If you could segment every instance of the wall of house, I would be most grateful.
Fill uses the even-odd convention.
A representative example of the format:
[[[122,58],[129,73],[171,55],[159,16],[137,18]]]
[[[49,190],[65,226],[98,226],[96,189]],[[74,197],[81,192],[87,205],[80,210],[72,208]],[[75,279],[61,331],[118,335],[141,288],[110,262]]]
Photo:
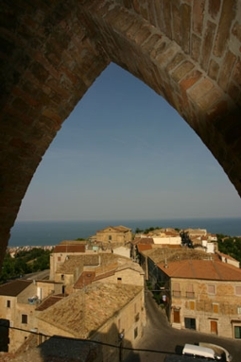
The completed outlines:
[[[118,247],[113,249],[113,253],[121,256],[130,258],[130,248],[122,246]]]
[[[65,274],[59,273],[55,273],[54,281],[57,283],[61,283],[61,282],[65,285],[70,285],[74,283],[75,282],[74,273]]]
[[[121,232],[116,231],[110,228],[111,229],[108,229],[102,230],[96,233],[96,240],[105,243],[111,243],[109,244],[116,243],[124,243],[128,242],[132,240],[132,235],[131,231]]]
[[[238,268],[240,267],[240,262],[236,260],[229,258],[228,255],[227,256],[223,257],[225,256],[221,256],[221,258],[222,262],[232,265]]]
[[[32,305],[25,303],[17,303],[16,308],[15,320],[13,322],[13,326],[20,329],[21,330],[15,330],[14,332],[14,336],[12,336],[11,343],[10,342],[12,352],[16,351],[24,342],[29,336],[31,334],[27,331],[35,330],[37,326],[35,316],[35,311],[36,305]],[[27,321],[25,324],[22,319],[23,314],[27,316]]]
[[[62,282],[58,283],[46,281],[36,281],[37,292],[36,292],[40,300],[42,300],[46,298],[48,296],[52,294],[61,294],[62,292],[63,283]]]
[[[172,302],[170,320],[174,327],[175,323],[174,310],[180,310],[180,328],[186,328],[185,323],[195,320],[196,330],[206,333],[213,333],[223,337],[234,338],[234,325],[241,325],[241,281],[234,282],[220,281],[185,279],[172,278],[171,285]]]
[[[92,340],[97,340],[111,344],[115,345],[120,346],[121,342],[120,335],[123,332],[124,337],[122,341],[122,346],[125,347],[135,348],[137,344],[143,333],[143,329],[146,323],[146,317],[144,303],[144,295],[142,291],[137,294],[135,298],[128,303],[124,308],[120,309],[118,313],[111,318],[95,333],[91,337]],[[102,355],[103,361],[108,362],[119,362],[119,356],[120,350],[116,348],[112,348],[103,346],[102,351]],[[122,355],[123,360],[128,355],[129,351],[123,350]]]
[[[141,273],[130,268],[126,268],[126,269],[121,270],[114,273],[115,274],[110,276],[102,279],[98,280],[99,282],[108,283],[118,283],[134,285],[139,286],[144,286],[144,274]]]
[[[153,237],[154,244],[167,245],[181,245],[181,237],[179,236],[175,236],[177,237]]]

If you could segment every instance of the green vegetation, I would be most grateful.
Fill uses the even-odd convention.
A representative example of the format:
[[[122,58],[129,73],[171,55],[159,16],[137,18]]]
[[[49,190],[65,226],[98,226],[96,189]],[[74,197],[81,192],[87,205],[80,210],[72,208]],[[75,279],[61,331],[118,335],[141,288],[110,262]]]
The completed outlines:
[[[229,255],[237,260],[241,263],[241,239],[240,237],[236,237],[226,236],[221,234],[217,234],[218,243],[218,247],[219,251],[225,254]]]
[[[18,278],[22,275],[31,273],[47,269],[49,269],[50,250],[45,250],[41,248],[34,248],[28,251],[22,250],[16,253],[14,258],[7,252],[4,259],[1,273],[0,274],[0,283],[3,283],[10,279]]]
[[[157,229],[161,229],[163,228],[158,226],[156,227],[151,227],[143,230],[138,228],[136,228],[135,233],[137,234],[139,233],[148,234],[148,233]]]

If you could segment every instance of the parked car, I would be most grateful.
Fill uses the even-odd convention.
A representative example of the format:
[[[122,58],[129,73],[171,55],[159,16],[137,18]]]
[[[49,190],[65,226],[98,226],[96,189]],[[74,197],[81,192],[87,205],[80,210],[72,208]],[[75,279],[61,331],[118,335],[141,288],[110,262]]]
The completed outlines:
[[[206,346],[202,346],[193,344],[185,344],[182,353],[183,355],[195,358],[203,358],[209,360],[214,360],[212,361],[218,360],[216,353],[213,349]]]
[[[230,362],[232,361],[232,357],[228,351],[224,348],[221,346],[214,344],[204,342],[200,342],[199,341],[198,346],[208,348],[213,349],[216,355],[218,360],[222,362]]]
[[[164,362],[209,362],[211,361],[202,357],[198,358],[197,358],[184,355],[169,355],[165,357]]]

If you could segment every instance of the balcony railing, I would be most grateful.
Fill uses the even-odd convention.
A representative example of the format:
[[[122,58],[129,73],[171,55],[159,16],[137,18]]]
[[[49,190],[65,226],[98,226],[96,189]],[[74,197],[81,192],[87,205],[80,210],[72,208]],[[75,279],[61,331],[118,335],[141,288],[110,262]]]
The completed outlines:
[[[175,289],[172,293],[173,297],[181,297],[181,291],[175,291]]]
[[[195,293],[193,292],[186,292],[186,298],[195,298]]]

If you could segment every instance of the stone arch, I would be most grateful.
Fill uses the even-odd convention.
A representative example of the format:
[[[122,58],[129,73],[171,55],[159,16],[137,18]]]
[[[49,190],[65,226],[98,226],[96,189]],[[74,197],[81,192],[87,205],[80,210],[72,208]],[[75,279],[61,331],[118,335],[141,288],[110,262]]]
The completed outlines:
[[[44,2],[40,0],[33,3],[26,0],[21,0],[16,3],[10,0],[4,0],[1,11],[0,53],[1,65],[1,114],[0,118],[1,136],[0,190],[1,212],[0,232],[1,236],[0,255],[3,256],[9,237],[10,230],[13,225],[26,190],[42,157],[63,122],[94,81],[111,61],[117,63],[147,84],[170,103],[189,124],[200,137],[220,163],[238,192],[241,196],[241,169],[239,141],[241,137],[241,130],[239,126],[241,83],[241,63],[240,59],[241,39],[241,0],[234,0],[231,7],[229,0],[175,0],[143,1],[119,0],[71,0],[67,2],[63,0]]]

